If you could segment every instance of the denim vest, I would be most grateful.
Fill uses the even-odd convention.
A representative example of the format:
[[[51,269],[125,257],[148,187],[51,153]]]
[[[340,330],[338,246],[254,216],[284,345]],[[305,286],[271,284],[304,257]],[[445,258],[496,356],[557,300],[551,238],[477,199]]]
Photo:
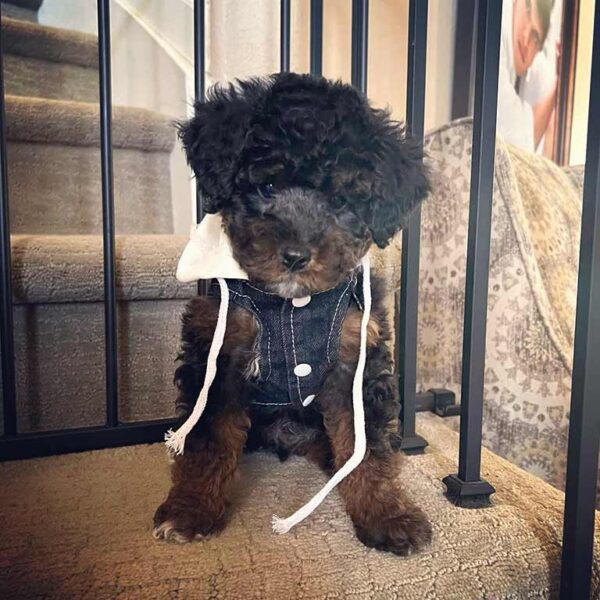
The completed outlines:
[[[258,288],[247,281],[238,279],[227,279],[230,301],[250,311],[258,321],[259,331],[255,348],[258,353],[258,373],[253,374],[248,381],[253,404],[265,406],[308,406],[319,392],[326,373],[338,358],[342,323],[352,300],[362,311],[363,303],[358,294],[358,274],[354,273],[338,287],[302,298],[286,299]]]

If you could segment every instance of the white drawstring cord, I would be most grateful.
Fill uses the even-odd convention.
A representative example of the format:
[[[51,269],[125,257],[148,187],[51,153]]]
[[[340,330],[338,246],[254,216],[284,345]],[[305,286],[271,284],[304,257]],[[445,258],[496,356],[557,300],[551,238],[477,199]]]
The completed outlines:
[[[353,381],[353,404],[355,441],[353,454],[345,464],[338,470],[318,493],[308,502],[289,517],[285,519],[273,516],[272,521],[273,530],[277,533],[285,533],[310,515],[322,502],[333,488],[337,485],[361,463],[366,452],[366,436],[363,397],[363,379],[366,360],[367,327],[370,316],[371,304],[370,271],[370,263],[368,255],[362,258],[364,309],[361,322],[361,330],[359,358]]]
[[[169,430],[165,435],[165,442],[167,447],[176,454],[181,455],[184,451],[185,440],[188,434],[200,419],[206,406],[209,391],[215,377],[217,370],[217,360],[223,341],[226,328],[227,317],[229,302],[229,291],[225,279],[218,278],[221,296],[217,322],[210,348],[208,356],[204,383],[193,410],[191,414],[181,427],[177,431]]]

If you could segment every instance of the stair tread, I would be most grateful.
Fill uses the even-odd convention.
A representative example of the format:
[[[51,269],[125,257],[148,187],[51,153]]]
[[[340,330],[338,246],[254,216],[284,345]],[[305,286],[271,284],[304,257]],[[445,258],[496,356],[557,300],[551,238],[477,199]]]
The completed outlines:
[[[164,444],[144,445],[0,464],[0,502],[13,507],[0,542],[0,550],[9,556],[11,569],[2,574],[7,593],[34,596],[51,563],[54,575],[45,591],[53,597],[99,597],[118,580],[125,589],[134,588],[139,597],[167,597],[177,593],[189,597],[240,598],[240,590],[260,590],[262,598],[312,598],[341,597],[408,600],[419,598],[555,598],[558,594],[564,494],[487,451],[482,451],[483,473],[497,488],[490,508],[464,509],[453,506],[444,496],[441,478],[456,468],[459,437],[432,414],[422,413],[417,418],[417,429],[432,443],[423,455],[404,457],[400,476],[406,495],[426,512],[434,529],[432,546],[404,558],[367,548],[358,542],[340,496],[334,492],[310,518],[286,535],[274,535],[269,524],[274,509],[286,516],[319,489],[328,477],[304,458],[294,457],[283,463],[265,451],[243,456],[229,522],[222,534],[207,541],[178,546],[153,543],[150,537],[152,514],[169,489],[170,479]],[[56,545],[56,527],[51,519],[38,519],[37,514],[63,514],[65,506],[71,507],[69,526],[61,529],[61,544]],[[600,519],[596,519],[596,537],[591,598],[599,595]],[[73,548],[79,552],[80,569],[72,568]],[[31,538],[37,540],[36,553],[28,551]],[[44,490],[43,495],[27,493],[33,487]]]
[[[51,27],[27,21],[5,17],[1,20],[3,43],[3,49],[5,53],[36,58],[47,61],[68,63],[90,68],[98,68],[98,58],[97,37],[93,35],[66,29]]]
[[[16,304],[28,304],[74,302],[101,302],[103,298],[103,239],[101,235],[32,235],[20,234],[11,236],[13,295]],[[119,300],[139,300],[189,298],[195,294],[195,285],[179,283],[175,277],[178,258],[188,240],[188,236],[169,234],[133,234],[116,236],[115,245],[116,273],[116,291]]]
[[[5,106],[7,118],[7,140],[12,141],[60,144],[79,146],[98,146],[100,142],[100,120],[99,105],[95,103],[78,102],[6,95]],[[172,118],[150,110],[130,107],[113,106],[113,116],[112,139],[113,147],[122,148],[135,148],[150,151],[170,152],[174,147],[176,138]]]

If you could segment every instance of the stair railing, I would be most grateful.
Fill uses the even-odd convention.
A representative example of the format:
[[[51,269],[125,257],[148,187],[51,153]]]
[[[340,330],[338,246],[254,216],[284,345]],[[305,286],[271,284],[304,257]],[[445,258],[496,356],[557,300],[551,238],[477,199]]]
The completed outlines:
[[[591,588],[597,471],[600,434],[600,120],[591,108],[600,106],[600,2],[596,2],[581,236],[573,376],[570,417],[561,578],[561,599],[588,598]],[[0,329],[4,430],[0,440],[0,461],[158,441],[173,420],[127,423],[119,421],[118,403],[113,184],[112,177],[109,0],[98,0],[105,311],[106,351],[106,422],[105,426],[24,434],[18,433],[12,301],[10,232],[2,58],[0,51],[0,281]],[[475,95],[467,265],[460,438],[458,473],[444,477],[449,499],[460,506],[484,506],[496,490],[480,476],[488,276],[492,212],[498,71],[502,2],[498,0],[478,0]],[[396,361],[403,400],[404,451],[421,451],[428,443],[415,432],[420,213],[416,210],[403,234],[401,286],[398,311]],[[412,136],[423,139],[428,0],[410,0],[407,96],[407,126]],[[352,0],[352,83],[363,92],[367,92],[368,0]],[[194,0],[194,98],[202,102],[205,90],[205,0]],[[310,72],[318,76],[322,69],[323,33],[323,0],[311,0]],[[280,69],[290,69],[290,0],[281,0]],[[202,199],[197,196],[197,219],[202,219]]]

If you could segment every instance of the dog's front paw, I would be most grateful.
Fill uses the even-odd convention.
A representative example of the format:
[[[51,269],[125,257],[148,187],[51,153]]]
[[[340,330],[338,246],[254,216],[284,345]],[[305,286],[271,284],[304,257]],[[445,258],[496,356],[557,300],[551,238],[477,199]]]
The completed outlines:
[[[225,505],[211,505],[195,497],[183,496],[177,496],[170,494],[168,499],[158,508],[154,516],[154,524],[153,535],[156,539],[184,543],[207,538],[218,533],[226,526]]]
[[[406,556],[422,549],[431,542],[432,534],[432,528],[425,514],[417,507],[404,505],[394,507],[380,515],[361,522],[354,520],[355,531],[360,541],[367,546],[399,555]]]

